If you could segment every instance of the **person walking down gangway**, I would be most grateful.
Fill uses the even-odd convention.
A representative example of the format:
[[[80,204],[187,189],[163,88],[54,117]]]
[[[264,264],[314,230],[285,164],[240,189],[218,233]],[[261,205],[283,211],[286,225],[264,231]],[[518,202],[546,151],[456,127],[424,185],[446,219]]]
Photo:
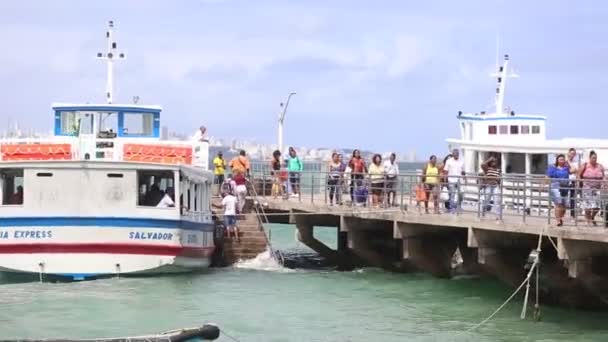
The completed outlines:
[[[385,185],[386,192],[385,194],[386,198],[386,202],[389,207],[394,206],[398,206],[396,199],[396,192],[399,185],[399,167],[396,161],[396,153],[391,153],[389,160],[384,161]]]
[[[332,155],[332,159],[328,165],[328,175],[327,184],[329,192],[329,206],[338,205],[342,205],[342,191],[341,187],[343,174],[344,170],[344,166],[341,162],[339,158],[339,154],[334,152]]]
[[[452,157],[447,160],[444,167],[447,172],[447,180],[450,208],[450,212],[454,214],[458,213],[462,209],[461,206],[463,200],[462,191],[462,184],[465,180],[464,161],[460,157],[459,150],[455,148],[452,152]]]
[[[563,226],[563,220],[566,210],[566,205],[570,188],[569,186],[570,182],[569,177],[571,173],[569,166],[564,155],[561,154],[557,156],[554,164],[548,167],[547,174],[550,184],[550,196],[552,201],[555,206],[555,217],[557,221],[557,226],[559,227]]]
[[[433,155],[429,157],[429,161],[425,167],[422,172],[422,178],[423,188],[425,192],[425,199],[424,203],[425,209],[425,213],[429,214],[429,200],[432,196],[434,207],[434,213],[439,215],[439,206],[440,176],[440,169],[437,163],[437,157]]]
[[[485,212],[491,212],[495,209],[496,216],[496,220],[500,221],[502,217],[502,200],[500,195],[501,177],[501,173],[496,158],[492,156],[482,163],[481,167],[483,172],[482,182],[483,188],[483,199],[482,216],[485,216]]]
[[[583,207],[587,225],[598,226],[595,217],[599,212],[601,205],[601,194],[602,184],[605,177],[605,173],[603,165],[597,162],[597,155],[595,151],[591,151],[587,162],[581,166],[578,178],[582,181],[582,209]]]
[[[289,176],[289,181],[291,189],[291,193],[293,197],[299,196],[301,190],[300,188],[301,174],[303,170],[303,164],[293,147],[289,147],[289,156],[287,160]]]

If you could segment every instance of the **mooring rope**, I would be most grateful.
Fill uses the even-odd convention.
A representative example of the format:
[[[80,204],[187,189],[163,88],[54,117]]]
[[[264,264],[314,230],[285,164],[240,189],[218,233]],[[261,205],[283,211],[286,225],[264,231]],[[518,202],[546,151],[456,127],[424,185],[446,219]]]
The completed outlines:
[[[225,336],[231,340],[235,342],[241,342],[240,340],[226,333],[226,332],[223,328],[222,330],[221,328],[220,333]]]

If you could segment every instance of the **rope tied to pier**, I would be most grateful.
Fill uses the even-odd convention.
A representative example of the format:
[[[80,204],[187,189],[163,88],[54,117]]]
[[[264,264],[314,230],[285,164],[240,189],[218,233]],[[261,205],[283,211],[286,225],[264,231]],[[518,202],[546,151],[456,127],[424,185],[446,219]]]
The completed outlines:
[[[540,277],[539,270],[541,247],[544,232],[547,227],[543,227],[540,232],[537,247],[531,254],[534,258],[526,277],[523,281],[509,297],[491,314],[485,319],[479,323],[468,329],[464,332],[472,332],[488,322],[497,314],[526,286],[526,291],[520,319],[525,319],[531,278],[535,273],[536,277],[536,299],[533,316],[536,321],[540,320],[539,288],[539,281]],[[553,245],[553,242],[549,236],[547,236],[551,242]],[[533,255],[534,251],[537,254]]]

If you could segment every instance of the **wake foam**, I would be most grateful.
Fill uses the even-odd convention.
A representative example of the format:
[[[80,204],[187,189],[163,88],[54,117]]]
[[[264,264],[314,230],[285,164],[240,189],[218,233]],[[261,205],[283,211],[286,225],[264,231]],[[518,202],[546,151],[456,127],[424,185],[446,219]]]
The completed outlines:
[[[235,268],[244,269],[248,269],[265,271],[286,272],[292,272],[293,270],[284,267],[274,258],[269,250],[267,250],[259,254],[253,259],[245,260],[239,260],[234,266]]]

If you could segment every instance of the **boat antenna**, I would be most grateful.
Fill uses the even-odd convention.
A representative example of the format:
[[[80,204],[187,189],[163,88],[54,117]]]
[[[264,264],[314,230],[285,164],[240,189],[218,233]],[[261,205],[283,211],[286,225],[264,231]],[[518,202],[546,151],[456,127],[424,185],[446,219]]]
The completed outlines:
[[[111,19],[108,23],[108,28],[106,32],[107,48],[107,53],[97,52],[97,58],[99,59],[106,60],[107,64],[107,71],[106,94],[106,99],[108,104],[111,104],[113,100],[113,64],[115,60],[122,60],[126,58],[125,54],[121,52],[117,51],[117,45],[113,38],[113,31],[114,23]]]
[[[506,78],[515,78],[520,77],[513,72],[509,73],[508,74],[509,55],[505,53],[504,58],[503,65],[497,67],[497,72],[490,76],[497,77],[496,96],[495,100],[496,112],[497,115],[501,115],[504,114],[504,101],[506,82]]]

